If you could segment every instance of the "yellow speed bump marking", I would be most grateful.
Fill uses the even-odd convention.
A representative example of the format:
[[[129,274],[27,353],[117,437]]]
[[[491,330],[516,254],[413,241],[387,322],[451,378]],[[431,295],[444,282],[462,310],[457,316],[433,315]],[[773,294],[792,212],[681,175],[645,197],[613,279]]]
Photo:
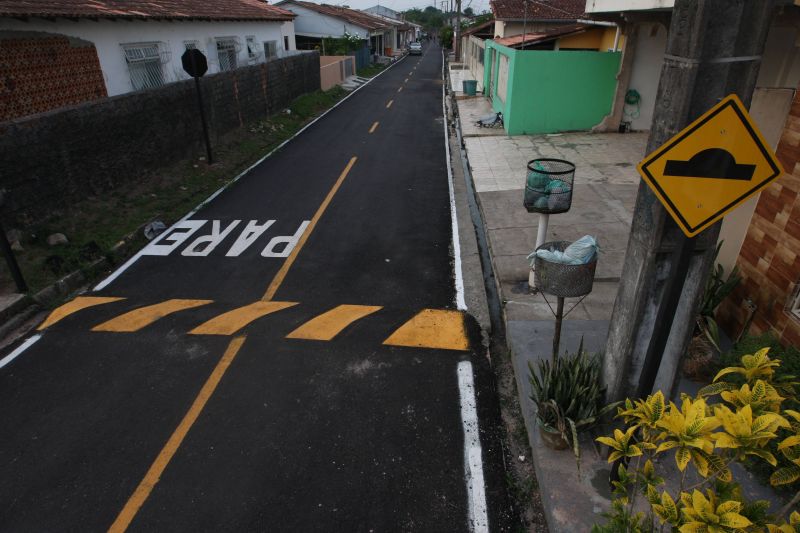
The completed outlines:
[[[469,349],[469,344],[464,323],[464,315],[459,311],[424,309],[394,332],[390,337],[383,342],[384,345],[454,350],[465,351]]]
[[[354,322],[383,308],[380,306],[346,305],[340,305],[335,308],[320,315],[307,322],[288,334],[286,338],[297,339],[328,341],[332,339],[348,326]]]
[[[369,131],[370,134],[374,133],[374,131],[378,128],[379,124],[379,122],[377,121],[375,122],[374,122]]]
[[[94,327],[91,331],[122,332],[135,332],[170,314],[183,310],[202,306],[213,302],[213,300],[171,299],[160,303],[139,308],[129,312]]]
[[[190,331],[189,334],[200,335],[232,335],[255,320],[271,313],[297,305],[298,302],[259,301],[254,303],[232,310],[211,319]]]
[[[392,105],[394,100],[390,100],[387,104],[386,107],[387,109],[391,107]]]
[[[36,330],[43,330],[55,324],[70,315],[81,310],[92,307],[126,299],[119,297],[77,297],[69,302],[64,304],[52,311],[45,321]]]
[[[207,380],[184,417],[167,442],[124,507],[108,530],[111,533],[122,533],[126,530],[150,494],[196,420],[245,341],[246,337],[235,337],[229,344],[227,349]]]

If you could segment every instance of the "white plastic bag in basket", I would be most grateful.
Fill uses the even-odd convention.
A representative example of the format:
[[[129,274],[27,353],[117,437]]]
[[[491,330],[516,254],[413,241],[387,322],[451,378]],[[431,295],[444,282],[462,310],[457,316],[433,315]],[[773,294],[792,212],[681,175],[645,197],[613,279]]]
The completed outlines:
[[[594,258],[599,248],[595,237],[587,235],[577,240],[568,246],[563,252],[555,250],[539,250],[535,252],[536,256],[546,261],[558,263],[574,265],[587,264]]]

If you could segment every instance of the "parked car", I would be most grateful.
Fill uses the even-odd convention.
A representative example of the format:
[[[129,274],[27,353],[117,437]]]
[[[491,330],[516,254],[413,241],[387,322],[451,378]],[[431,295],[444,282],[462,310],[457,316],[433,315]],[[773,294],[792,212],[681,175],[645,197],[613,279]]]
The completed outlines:
[[[421,55],[422,53],[422,47],[421,43],[417,42],[412,42],[409,46],[409,54],[412,55]]]

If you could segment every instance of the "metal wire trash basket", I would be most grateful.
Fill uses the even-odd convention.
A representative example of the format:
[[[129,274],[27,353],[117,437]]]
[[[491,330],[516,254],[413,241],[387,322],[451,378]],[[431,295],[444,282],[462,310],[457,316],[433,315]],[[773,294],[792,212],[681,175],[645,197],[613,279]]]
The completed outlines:
[[[597,252],[589,263],[577,265],[566,264],[547,261],[537,256],[534,259],[535,287],[542,292],[560,297],[578,297],[587,295],[591,292],[597,264]],[[564,251],[571,243],[567,241],[555,241],[545,243],[536,249],[543,250]]]
[[[571,205],[575,168],[574,164],[565,160],[545,158],[531,160],[527,165],[528,173],[527,173],[524,197],[524,205],[528,212],[534,213],[551,214],[563,213],[569,210]]]

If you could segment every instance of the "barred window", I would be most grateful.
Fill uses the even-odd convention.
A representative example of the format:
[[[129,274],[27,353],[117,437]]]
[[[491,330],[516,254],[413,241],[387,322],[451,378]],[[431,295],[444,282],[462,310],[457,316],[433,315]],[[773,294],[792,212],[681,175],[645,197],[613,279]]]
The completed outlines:
[[[123,45],[124,52],[130,75],[131,82],[134,90],[150,89],[162,86],[164,84],[164,80],[158,43],[152,43],[150,44]]]
[[[257,58],[259,54],[256,46],[256,41],[254,36],[247,36],[246,39],[246,44],[248,59],[253,60]]]
[[[217,52],[220,71],[229,71],[237,68],[237,42],[233,39],[219,39],[216,43]]]
[[[198,42],[196,41],[184,41],[185,49],[188,50],[195,49],[199,48],[197,46]]]

